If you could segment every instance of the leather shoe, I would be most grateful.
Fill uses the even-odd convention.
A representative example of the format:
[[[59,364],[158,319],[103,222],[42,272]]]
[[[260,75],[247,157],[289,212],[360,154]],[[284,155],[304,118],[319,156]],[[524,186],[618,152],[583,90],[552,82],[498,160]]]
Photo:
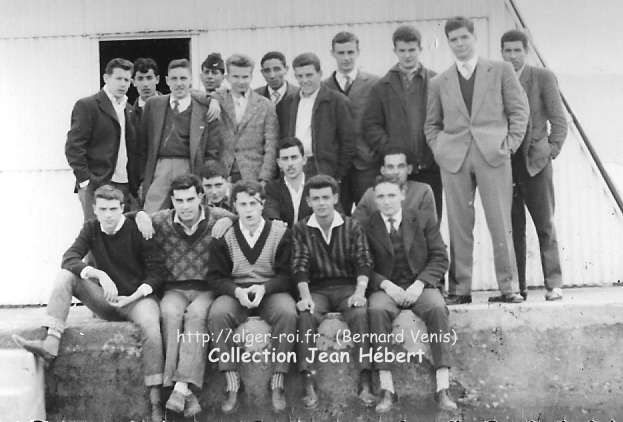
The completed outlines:
[[[375,411],[378,413],[386,413],[392,410],[393,404],[396,400],[396,395],[388,390],[382,390],[381,398],[377,405],[376,404]]]
[[[435,393],[435,401],[437,402],[439,410],[451,411],[459,409],[457,405],[450,397],[448,389],[444,389]]]
[[[173,390],[167,401],[165,405],[166,409],[173,411],[173,412],[182,413],[184,410],[186,398],[180,391]]]
[[[191,391],[191,394],[185,398],[184,413],[184,417],[187,418],[193,417],[200,413],[202,409],[200,405],[197,397]]]
[[[472,303],[472,299],[471,295],[455,295],[451,294],[446,297],[445,300],[447,306],[455,305],[466,304]]]
[[[493,303],[521,303],[525,300],[524,299],[520,294],[514,293],[513,294],[509,294],[497,296],[489,297],[488,302]]]
[[[528,294],[527,290],[523,290],[525,291],[521,291],[520,294],[523,298],[525,302],[526,301],[528,296]]]
[[[44,341],[40,340],[28,340],[16,334],[11,336],[15,343],[22,348],[30,352],[39,357],[43,358],[46,363],[49,363],[54,360],[56,356],[47,351],[44,346]]]
[[[306,409],[315,409],[318,405],[318,398],[317,394],[315,390],[315,379],[313,373],[307,373],[303,375],[304,379],[304,395],[302,399],[303,404]]]
[[[287,404],[284,390],[280,388],[276,388],[272,390],[271,398],[273,410],[278,413],[285,410]]]

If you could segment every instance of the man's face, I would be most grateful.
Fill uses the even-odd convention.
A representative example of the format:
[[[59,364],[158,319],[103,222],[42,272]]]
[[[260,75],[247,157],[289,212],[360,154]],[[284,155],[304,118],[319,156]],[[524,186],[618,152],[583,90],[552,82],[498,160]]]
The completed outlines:
[[[116,99],[121,99],[127,92],[130,86],[131,76],[131,71],[120,68],[114,68],[111,74],[104,74],[103,77],[105,83],[108,89],[111,93]]]
[[[262,65],[261,71],[263,76],[267,83],[271,88],[275,90],[279,89],[283,85],[288,69],[279,59],[267,59]]]
[[[118,200],[112,200],[100,198],[96,198],[93,207],[95,215],[103,230],[107,232],[112,232],[116,227],[120,220],[123,213],[123,208],[122,203]]]
[[[237,192],[234,207],[239,217],[239,219],[243,227],[248,228],[257,227],[262,218],[263,206],[263,202],[258,193],[252,196],[245,192]]]
[[[253,67],[240,67],[232,65],[228,69],[228,73],[227,77],[233,91],[242,94],[246,93],[249,89],[250,84],[252,79],[252,75]]]
[[[394,47],[394,52],[397,57],[399,61],[399,66],[404,69],[407,70],[415,69],[419,63],[419,57],[421,53],[421,47],[417,41],[401,41],[397,40]]]
[[[404,193],[400,187],[400,186],[394,183],[379,183],[374,189],[374,195],[376,204],[381,213],[386,216],[391,216],[400,210],[403,201],[405,197]]]
[[[202,179],[202,183],[208,203],[211,204],[219,203],[226,198],[228,189],[228,183],[226,179],[221,176],[215,176],[217,177],[205,178]]]
[[[277,163],[279,167],[283,172],[286,178],[293,179],[299,176],[303,172],[303,168],[306,162],[306,157],[303,157],[298,147],[292,145],[292,147],[281,149],[279,151],[279,155],[277,159]]]
[[[383,165],[382,165],[380,170],[382,175],[397,179],[401,185],[406,182],[408,176],[412,171],[412,166],[407,163],[407,159],[405,155],[401,153],[397,154],[391,154],[385,156]]]
[[[186,189],[174,190],[171,199],[176,213],[179,217],[181,221],[188,225],[194,224],[198,219],[200,215],[200,205],[202,201],[203,194],[198,194],[195,187],[193,186]]]
[[[350,73],[356,66],[356,61],[359,56],[359,49],[355,41],[350,41],[343,43],[338,43],[334,44],[331,52],[336,61],[338,72],[345,74]]]
[[[210,92],[214,91],[220,87],[224,79],[224,72],[219,69],[209,69],[204,67],[201,72],[200,77],[202,83],[207,91]]]
[[[504,61],[509,62],[513,65],[513,68],[517,71],[523,67],[526,61],[527,52],[523,45],[522,41],[505,41],[502,50],[502,56]]]
[[[470,59],[474,56],[476,37],[464,27],[448,32],[448,42],[451,49],[456,58],[461,61],[465,61]]]
[[[338,201],[338,193],[333,193],[331,187],[325,187],[318,189],[310,189],[308,194],[307,201],[314,214],[318,217],[327,217],[333,215],[335,211],[335,206]]]
[[[191,85],[191,74],[190,69],[182,67],[178,67],[169,70],[168,74],[166,77],[166,81],[171,91],[171,95],[176,99],[182,99],[186,97],[189,93]]]
[[[133,82],[142,100],[146,100],[156,94],[156,87],[159,82],[159,76],[154,74],[154,70],[149,68],[147,72],[143,72],[137,71],[134,77]]]
[[[321,82],[322,72],[316,70],[313,64],[302,66],[294,68],[294,74],[297,81],[304,95],[309,95],[313,93],[319,89]]]

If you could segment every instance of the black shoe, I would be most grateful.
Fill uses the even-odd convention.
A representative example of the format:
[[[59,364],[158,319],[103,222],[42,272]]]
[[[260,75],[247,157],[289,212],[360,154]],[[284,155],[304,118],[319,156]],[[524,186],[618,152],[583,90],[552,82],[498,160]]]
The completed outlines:
[[[315,409],[318,405],[318,397],[315,388],[316,386],[314,374],[309,372],[303,374],[304,382],[304,395],[302,399],[305,409]]]
[[[467,304],[472,303],[472,299],[471,295],[457,295],[449,294],[445,299],[446,305],[449,306],[454,305]]]
[[[525,291],[521,291],[520,294],[523,298],[525,302],[526,301],[528,296],[528,294],[527,290],[523,290]]]
[[[41,358],[48,364],[54,360],[57,356],[53,354],[46,350],[44,341],[40,340],[28,340],[14,333],[12,336],[14,343],[26,350]]]
[[[375,411],[378,413],[386,413],[392,410],[393,404],[396,400],[396,394],[387,390],[382,390],[381,394],[381,398],[377,405],[376,404]]]
[[[489,297],[488,302],[493,303],[521,303],[525,300],[524,299],[520,294],[515,293],[511,294],[497,296]]]
[[[440,410],[450,411],[457,410],[458,408],[457,404],[452,400],[449,394],[449,389],[444,389],[435,393],[435,400],[437,403]]]

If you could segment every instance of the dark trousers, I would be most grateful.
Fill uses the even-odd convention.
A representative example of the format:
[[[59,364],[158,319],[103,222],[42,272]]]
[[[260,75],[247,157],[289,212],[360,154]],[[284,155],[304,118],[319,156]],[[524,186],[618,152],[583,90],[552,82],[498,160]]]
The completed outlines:
[[[368,316],[371,333],[378,334],[392,332],[392,322],[403,309],[410,309],[424,321],[430,334],[437,334],[437,340],[440,333],[449,333],[449,311],[439,290],[435,288],[425,288],[415,304],[408,308],[402,308],[388,295],[383,291],[376,291],[369,297],[368,306]],[[450,344],[444,341],[431,341],[430,345],[435,368],[449,367],[449,352]],[[377,370],[389,370],[391,365],[384,362],[375,364]],[[372,347],[390,347],[389,343],[380,342],[372,345]],[[412,334],[405,331],[405,337]]]
[[[369,169],[359,170],[353,167],[342,181],[340,188],[340,200],[345,214],[350,216],[354,204],[356,206],[367,189],[371,187],[374,183],[376,178],[379,173],[378,168],[374,167]]]
[[[434,197],[438,222],[441,222],[443,200],[443,196],[441,174],[438,167],[434,167],[433,169],[425,169],[418,172],[414,171],[407,179],[428,184],[432,189]]]
[[[554,222],[555,203],[553,181],[553,171],[551,162],[539,173],[531,177],[527,172],[523,155],[518,153],[513,156],[513,197],[511,214],[513,238],[517,265],[520,291],[526,291],[526,222],[525,207],[527,207],[535,226],[539,242],[541,262],[546,288],[550,290],[562,286],[562,278],[558,246]]]
[[[266,295],[262,300],[258,308],[254,309],[248,309],[242,306],[238,300],[230,296],[224,295],[218,297],[212,304],[208,318],[208,324],[214,341],[213,346],[223,351],[233,351],[235,346],[231,340],[233,333],[239,325],[246,321],[249,316],[258,315],[271,326],[272,346],[278,354],[286,354],[293,350],[294,342],[286,341],[284,336],[295,336],[297,324],[297,316],[296,305],[291,295],[283,292]],[[219,371],[236,371],[236,363],[219,361]],[[274,372],[287,373],[289,369],[289,362],[275,363]]]
[[[319,325],[324,315],[328,312],[341,312],[344,319],[353,333],[362,334],[368,333],[368,316],[366,307],[349,307],[347,303],[348,298],[355,292],[355,285],[336,285],[319,289],[314,289],[310,284],[312,299],[315,305],[314,313],[312,314],[308,311],[303,312],[299,315],[298,330],[301,340],[297,345],[298,365],[300,371],[310,371],[312,364],[307,361],[307,357],[311,357],[310,348],[315,346],[313,335],[305,335],[308,333],[316,333]],[[359,362],[359,350],[360,348],[366,351],[369,349],[369,343],[366,336],[365,341],[360,343],[355,344],[355,361]],[[360,365],[361,370],[372,368],[371,363],[364,360]]]

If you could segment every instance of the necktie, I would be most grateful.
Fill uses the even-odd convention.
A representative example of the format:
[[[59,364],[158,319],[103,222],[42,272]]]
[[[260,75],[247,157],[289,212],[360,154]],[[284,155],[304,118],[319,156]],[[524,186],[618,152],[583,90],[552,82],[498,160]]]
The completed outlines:
[[[176,98],[174,101],[173,99],[173,110],[175,114],[179,114],[180,111],[179,108],[180,103],[179,102]]]
[[[390,224],[390,228],[389,235],[392,236],[396,234],[397,232],[397,230],[394,223],[396,222],[395,218],[394,217],[390,217],[389,216],[388,221]]]
[[[272,100],[273,104],[277,104],[278,103],[281,96],[281,94],[277,91],[273,91],[272,94]]]
[[[352,81],[349,75],[346,75],[345,77],[345,81],[343,90],[344,92],[348,92],[352,84]]]
[[[468,62],[464,62],[461,67],[462,71],[462,74],[465,79],[469,79],[471,76],[472,72],[470,64]]]

